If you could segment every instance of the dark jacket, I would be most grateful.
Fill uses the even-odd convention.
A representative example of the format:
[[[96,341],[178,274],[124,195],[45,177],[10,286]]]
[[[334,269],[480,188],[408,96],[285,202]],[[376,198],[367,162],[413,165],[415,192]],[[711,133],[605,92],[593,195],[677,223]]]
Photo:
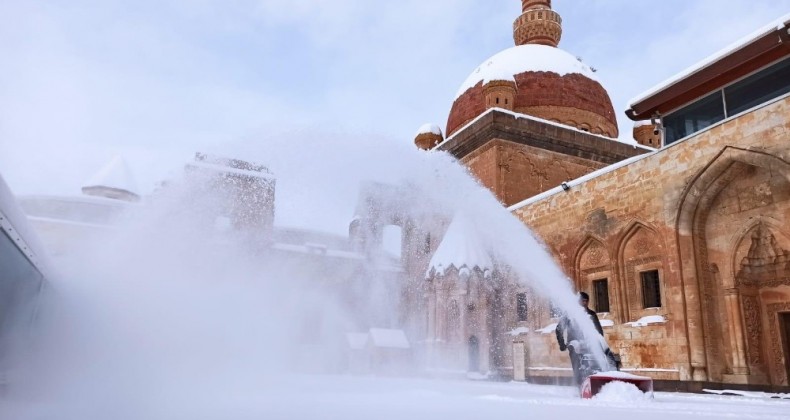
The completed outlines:
[[[584,336],[578,325],[565,315],[559,321],[555,331],[558,343],[561,351],[564,351],[569,343],[574,340],[583,341]],[[587,313],[600,335],[604,335],[597,313],[589,309],[585,309]]]

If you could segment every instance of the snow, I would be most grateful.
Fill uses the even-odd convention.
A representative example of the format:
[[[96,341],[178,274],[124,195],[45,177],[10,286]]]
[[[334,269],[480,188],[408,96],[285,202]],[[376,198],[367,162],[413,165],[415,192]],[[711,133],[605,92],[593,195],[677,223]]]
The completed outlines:
[[[643,327],[651,324],[666,323],[666,318],[660,315],[651,315],[643,317],[636,321],[625,323],[628,325],[634,327]]]
[[[437,125],[428,123],[421,126],[418,130],[415,136],[415,137],[421,134],[427,134],[429,133],[437,135],[442,136],[442,132],[441,128]]]
[[[619,381],[614,381],[606,384],[601,388],[598,394],[593,397],[594,400],[599,401],[613,402],[632,403],[640,401],[652,401],[651,395],[644,393],[633,384]]]
[[[790,394],[784,393],[770,393],[749,391],[731,390],[719,390],[703,389],[704,392],[709,393],[720,395],[732,395],[758,399],[786,399],[790,400]]]
[[[365,258],[364,256],[358,253],[354,252],[332,249],[328,249],[319,247],[311,246],[307,244],[302,245],[298,245],[283,243],[276,243],[272,245],[272,249],[283,251],[307,254],[321,255],[331,257],[343,258],[361,260]]]
[[[493,263],[487,251],[483,248],[480,236],[474,223],[461,213],[457,213],[453,219],[445,235],[430,262],[426,277],[434,270],[442,275],[451,267],[455,267],[461,271],[465,271],[477,268],[483,271],[493,270]]]
[[[528,44],[514,47],[505,50],[484,61],[463,83],[457,93],[455,99],[480,82],[486,83],[495,80],[514,80],[513,76],[526,72],[552,72],[563,76],[573,73],[581,74],[593,80],[598,81],[597,77],[590,67],[579,61],[576,57],[561,49],[548,46]]]
[[[605,140],[618,142],[626,144],[635,148],[651,151],[655,150],[655,149],[640,145],[634,141],[625,138],[621,139],[612,138],[602,135],[596,134],[581,130],[575,127],[525,114],[512,111],[501,108],[494,107],[488,109],[484,112],[458,129],[453,135],[448,137],[438,145],[437,144],[436,149],[451,141],[468,126],[470,126],[490,113],[495,112],[499,112],[511,115],[517,118],[527,119],[547,124],[582,133],[586,135],[597,137]]]
[[[634,127],[637,128],[645,126],[650,126],[654,125],[652,121],[653,120],[640,120],[642,121],[637,121],[634,123]]]
[[[649,380],[652,378],[641,376],[635,375],[627,372],[621,371],[609,371],[605,372],[601,372],[592,376],[598,377],[613,378],[617,379],[640,380]]]
[[[535,331],[544,334],[554,333],[558,324],[556,323],[552,323],[540,329],[539,329]]]
[[[614,321],[612,320],[607,319],[603,319],[599,321],[602,327],[610,327],[614,326]]]
[[[199,161],[195,161],[187,164],[188,167],[199,168],[224,173],[267,179],[275,179],[275,177],[269,173],[265,172],[248,170],[235,168],[228,166]]]
[[[116,156],[97,173],[85,183],[84,188],[93,187],[106,187],[138,194],[138,188],[131,171],[125,161],[121,156]]]
[[[5,418],[17,420],[50,419],[69,420],[130,419],[163,420],[167,419],[236,420],[273,419],[339,419],[418,420],[441,419],[467,420],[485,418],[500,420],[598,419],[621,420],[761,419],[766,420],[788,419],[790,411],[790,401],[727,396],[656,392],[653,400],[616,398],[625,394],[615,386],[601,397],[589,400],[581,400],[575,387],[543,386],[517,382],[500,382],[359,376],[278,375],[264,374],[258,387],[242,381],[222,381],[215,383],[186,384],[179,392],[163,395],[166,384],[157,384],[150,390],[130,389],[124,400],[106,399],[104,390],[93,390],[103,398],[89,402],[70,393],[59,403],[36,403],[7,395],[0,397],[0,410]]]
[[[697,73],[708,67],[723,58],[739,50],[751,42],[775,30],[782,30],[790,21],[790,14],[787,14],[733,43],[662,82],[649,89],[638,96],[630,100],[628,103],[631,108],[636,104],[692,75]]]
[[[392,329],[370,328],[369,333],[371,343],[374,347],[385,348],[410,349],[410,345],[403,330],[396,329]]]
[[[367,333],[346,333],[346,339],[350,349],[355,350],[362,350],[366,348],[368,342],[369,336]]]
[[[512,336],[516,336],[522,334],[526,334],[530,332],[530,329],[525,327],[519,327],[507,332]]]

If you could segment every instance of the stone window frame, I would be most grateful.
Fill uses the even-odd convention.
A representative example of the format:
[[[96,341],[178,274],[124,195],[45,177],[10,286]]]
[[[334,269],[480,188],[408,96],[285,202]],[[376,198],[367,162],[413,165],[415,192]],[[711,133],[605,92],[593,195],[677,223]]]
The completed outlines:
[[[667,288],[665,282],[665,273],[663,261],[658,260],[635,265],[634,268],[632,283],[635,287],[634,293],[635,297],[634,302],[629,302],[630,314],[636,318],[627,321],[636,321],[640,318],[650,315],[665,315],[668,313],[667,309],[668,303],[667,296]],[[654,270],[658,271],[659,279],[659,290],[662,302],[662,306],[653,308],[644,308],[643,305],[644,300],[641,273]]]
[[[602,267],[601,271],[595,271],[589,270],[585,273],[585,277],[582,286],[581,291],[585,291],[591,296],[590,307],[594,310],[596,305],[593,288],[593,281],[605,279],[608,281],[609,295],[609,312],[595,312],[601,314],[606,314],[610,317],[616,312],[615,310],[618,302],[615,298],[617,291],[613,270],[609,267]]]

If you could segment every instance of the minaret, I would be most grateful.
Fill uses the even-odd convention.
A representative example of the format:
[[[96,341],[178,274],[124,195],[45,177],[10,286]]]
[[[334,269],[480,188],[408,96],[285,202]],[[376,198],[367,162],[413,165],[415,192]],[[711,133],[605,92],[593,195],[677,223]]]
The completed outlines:
[[[514,40],[516,45],[535,44],[557,47],[560,41],[562,33],[561,19],[560,15],[551,9],[551,0],[522,0],[522,14],[518,17],[514,23]]]

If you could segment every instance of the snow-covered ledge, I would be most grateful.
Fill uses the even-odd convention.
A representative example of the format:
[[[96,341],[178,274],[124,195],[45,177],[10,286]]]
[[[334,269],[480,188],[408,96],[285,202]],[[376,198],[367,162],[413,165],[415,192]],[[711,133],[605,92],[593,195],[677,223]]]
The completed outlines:
[[[661,315],[652,315],[643,317],[636,321],[626,323],[625,325],[636,327],[644,327],[650,325],[666,323],[666,318]]]

